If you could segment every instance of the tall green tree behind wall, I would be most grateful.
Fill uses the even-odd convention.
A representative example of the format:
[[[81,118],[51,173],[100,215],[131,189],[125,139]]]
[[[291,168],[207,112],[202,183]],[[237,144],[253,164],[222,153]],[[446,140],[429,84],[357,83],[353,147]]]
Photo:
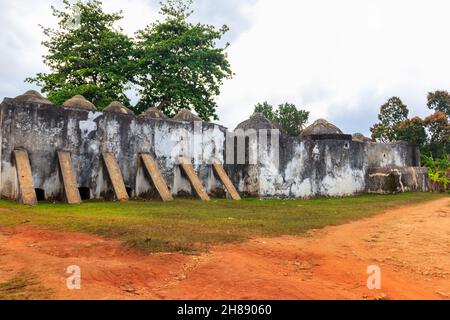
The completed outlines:
[[[273,122],[278,124],[286,133],[292,136],[297,136],[301,133],[305,126],[308,121],[309,115],[309,111],[302,110],[297,108],[294,104],[290,103],[284,103],[279,105],[277,109],[273,109],[275,108],[267,102],[257,103],[254,108],[254,112],[263,114],[267,119]]]
[[[400,98],[396,97],[392,97],[384,104],[380,107],[380,111],[378,117],[379,123],[375,124],[371,129],[372,134],[372,138],[381,142],[389,142],[397,140],[397,131],[399,126],[401,122],[405,121],[408,117],[409,111],[407,107]]]
[[[51,71],[47,73],[40,73],[25,80],[37,84],[53,103],[60,104],[77,94],[83,95],[101,110],[115,99],[129,106],[131,100],[126,96],[127,89],[136,88],[139,94],[139,100],[135,110],[141,112],[150,107],[156,106],[169,116],[173,116],[182,108],[193,109],[204,120],[218,119],[216,99],[224,80],[233,76],[225,50],[228,44],[222,49],[215,44],[227,33],[229,27],[225,26],[218,29],[210,25],[189,22],[191,0],[168,0],[161,4],[162,21],[156,21],[143,30],[138,31],[134,40],[114,25],[122,19],[121,12],[108,14],[103,11],[101,1],[95,0],[82,1],[78,0],[72,4],[68,0],[64,0],[64,10],[59,10],[52,7],[53,14],[58,20],[58,28],[41,28],[48,39],[42,43],[49,51],[44,57],[44,62]]]
[[[48,95],[48,99],[57,104],[61,104],[66,100],[77,94],[83,95],[95,105],[101,109],[114,100],[118,100],[128,106],[130,101],[125,92],[129,87],[134,75],[133,50],[133,44],[130,38],[119,29],[115,28],[114,24],[122,18],[121,13],[115,13],[109,14],[104,12],[100,1],[92,0],[85,2],[77,1],[73,4],[63,0],[65,10],[58,10],[52,6],[53,15],[58,19],[58,28],[54,29],[42,27],[43,32],[47,39],[42,44],[48,49],[48,53],[44,56],[44,62],[50,69],[50,73],[38,73],[35,77],[29,78],[25,81],[37,84]]]
[[[203,120],[218,119],[216,111],[217,107],[215,99],[220,94],[220,87],[224,80],[232,77],[232,72],[225,51],[226,47],[220,48],[216,44],[226,33],[229,29],[226,25],[219,29],[212,26],[199,23],[195,24],[188,21],[192,13],[189,9],[192,1],[182,1],[170,0],[162,4],[161,11],[164,20],[155,22],[137,33],[137,81],[140,99],[137,105],[137,110],[142,111],[151,106],[157,107],[168,116],[173,116],[182,108],[193,109]]]

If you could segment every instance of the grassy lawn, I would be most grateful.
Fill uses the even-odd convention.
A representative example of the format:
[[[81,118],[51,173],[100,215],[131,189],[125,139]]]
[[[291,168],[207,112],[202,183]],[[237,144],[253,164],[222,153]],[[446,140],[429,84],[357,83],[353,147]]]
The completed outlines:
[[[178,252],[191,253],[205,250],[211,244],[245,240],[252,237],[290,235],[300,235],[313,228],[321,228],[325,226],[341,224],[357,219],[370,216],[401,205],[415,204],[440,198],[444,195],[426,193],[407,193],[393,196],[367,195],[349,198],[333,199],[295,200],[291,201],[246,199],[239,202],[227,200],[214,200],[207,202],[192,200],[178,199],[171,203],[163,203],[155,201],[131,201],[126,203],[93,201],[71,206],[65,204],[41,203],[35,207],[26,207],[11,201],[0,201],[0,226],[32,225],[59,230],[85,232],[120,240],[126,245],[150,252]]]

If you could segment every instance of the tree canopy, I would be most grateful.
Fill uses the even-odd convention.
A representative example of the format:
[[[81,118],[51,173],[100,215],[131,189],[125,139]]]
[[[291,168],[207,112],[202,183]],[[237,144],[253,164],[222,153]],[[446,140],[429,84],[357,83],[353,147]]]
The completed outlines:
[[[64,10],[59,10],[52,6],[53,15],[58,19],[58,27],[54,29],[42,27],[43,32],[47,39],[42,44],[48,49],[48,53],[43,56],[44,62],[50,69],[50,73],[40,73],[25,80],[31,83],[36,83],[52,102],[59,104],[77,94],[83,95],[101,109],[116,99],[129,107],[130,101],[125,92],[133,86],[138,90],[139,100],[134,109],[140,113],[150,107],[156,106],[168,116],[174,116],[181,108],[192,109],[204,120],[219,119],[216,112],[217,106],[215,99],[220,93],[220,88],[224,80],[233,76],[225,51],[228,44],[221,48],[216,44],[229,30],[226,24],[220,28],[199,23],[194,24],[188,21],[192,13],[190,9],[191,0],[168,0],[161,4],[162,21],[156,21],[144,29],[137,32],[134,39],[127,36],[115,24],[122,19],[121,13],[105,13],[102,8],[102,2],[97,0],[77,1],[72,4],[67,0],[63,0]]]
[[[401,99],[397,97],[391,97],[386,103],[381,106],[380,111],[378,118],[380,122],[376,124],[370,129],[372,133],[372,138],[379,141],[383,142],[387,142],[394,141],[398,139],[397,135],[397,131],[399,126],[401,122],[407,120],[409,112],[407,106],[403,103]]]
[[[276,110],[274,110],[274,107],[266,101],[262,103],[257,103],[254,108],[254,112],[256,113],[260,113],[264,115],[264,117],[273,122],[275,122],[277,121],[276,114]]]
[[[395,130],[395,141],[407,141],[415,144],[418,146],[424,147],[426,144],[428,139],[426,130],[425,123],[420,117],[413,117],[415,118],[405,120],[399,123]]]
[[[436,158],[447,157],[445,156],[450,155],[450,127],[449,118],[446,113],[439,111],[425,118],[424,122],[426,129],[428,133],[427,143],[423,148],[423,153],[429,154]]]
[[[225,25],[218,29],[213,26],[199,23],[195,24],[188,21],[192,13],[189,8],[192,1],[182,1],[170,0],[162,5],[161,10],[164,20],[155,22],[137,33],[137,83],[139,87],[140,99],[136,108],[141,111],[151,106],[156,106],[168,116],[174,116],[181,108],[194,109],[203,120],[218,119],[216,111],[217,107],[215,99],[220,94],[220,87],[225,79],[231,78],[232,74],[225,50],[227,46],[223,48],[217,47],[216,43],[230,29]]]
[[[300,135],[305,126],[308,121],[309,116],[309,112],[304,110],[299,110],[293,103],[288,103],[280,104],[276,110],[274,110],[274,107],[267,102],[255,104],[254,112],[262,113],[266,118],[277,124],[286,131],[289,135],[296,136]]]
[[[41,43],[48,49],[48,53],[43,56],[44,62],[50,69],[50,73],[39,73],[35,76],[26,80],[41,87],[43,92],[48,93],[48,99],[57,104],[61,104],[66,100],[77,94],[83,95],[100,109],[104,107],[114,100],[118,100],[129,106],[129,100],[125,93],[133,77],[134,67],[132,55],[133,44],[131,39],[113,25],[122,18],[121,12],[109,14],[104,12],[100,1],[92,0],[86,2],[78,1],[72,4],[64,0],[65,10],[58,10],[52,6],[53,15],[58,19],[58,28],[54,29],[42,27],[43,33],[48,39]]]
[[[450,117],[450,96],[449,92],[445,91],[437,91],[433,92],[429,92],[428,95],[427,100],[428,98],[427,106],[431,109],[436,111],[437,112],[442,112],[446,113],[447,116]]]

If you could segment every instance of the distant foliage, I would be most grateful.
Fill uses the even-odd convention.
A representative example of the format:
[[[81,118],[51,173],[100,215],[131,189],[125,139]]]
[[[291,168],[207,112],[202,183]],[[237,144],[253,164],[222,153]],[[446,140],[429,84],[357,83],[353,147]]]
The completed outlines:
[[[261,113],[268,119],[277,124],[286,131],[289,135],[296,136],[300,135],[305,126],[308,121],[309,116],[309,112],[304,110],[299,110],[294,104],[288,103],[280,104],[276,110],[267,102],[255,104],[254,112]]]
[[[437,158],[440,158],[450,153],[450,128],[449,117],[443,112],[437,112],[424,119],[425,127],[428,133],[427,143],[423,146],[424,152]]]
[[[409,111],[406,105],[397,97],[392,97],[388,102],[381,106],[379,117],[380,122],[371,127],[372,139],[381,142],[407,141],[415,144],[421,148],[422,154],[432,157],[436,159],[441,158],[450,153],[450,131],[449,116],[443,111],[437,111],[424,119],[418,117],[408,118]],[[434,110],[443,110],[446,105],[449,94],[445,91],[437,91],[428,95],[428,105]]]
[[[37,84],[53,103],[61,104],[66,100],[77,94],[81,94],[101,109],[114,100],[120,101],[129,106],[129,100],[125,93],[133,77],[134,67],[132,55],[133,42],[120,29],[114,28],[114,24],[122,18],[121,13],[108,14],[103,11],[101,1],[90,0],[86,2],[78,1],[72,4],[64,0],[65,10],[61,11],[52,6],[53,14],[58,20],[58,28],[54,29],[42,27],[44,35],[49,39],[42,43],[49,51],[44,57],[44,62],[50,69],[50,73],[39,73],[34,77],[25,80]]]
[[[425,146],[427,142],[427,134],[425,126],[425,122],[419,117],[413,117],[415,118],[405,120],[399,123],[395,130],[395,140],[403,141],[407,141],[415,144],[418,146]]]
[[[428,93],[428,98],[427,96],[428,101],[427,106],[431,109],[436,111],[437,112],[444,112],[449,118],[450,116],[450,94],[446,91],[434,91],[436,92],[432,92]]]
[[[381,106],[380,111],[378,118],[380,122],[374,125],[371,129],[372,134],[372,138],[381,142],[386,142],[395,141],[398,139],[397,135],[397,131],[400,125],[400,123],[407,120],[409,111],[407,107],[400,98],[396,97],[391,97],[386,103]]]

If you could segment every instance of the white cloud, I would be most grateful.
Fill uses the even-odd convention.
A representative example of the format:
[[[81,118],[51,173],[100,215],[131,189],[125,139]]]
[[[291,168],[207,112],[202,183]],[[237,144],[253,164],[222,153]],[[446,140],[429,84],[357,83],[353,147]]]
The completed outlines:
[[[123,19],[118,23],[128,35],[133,36],[136,31],[143,28],[153,22],[158,18],[158,13],[159,9],[157,4],[158,2],[153,0],[149,1],[141,0],[117,0],[111,1],[103,1],[103,7],[106,12],[117,12],[122,11]]]
[[[425,105],[427,91],[450,88],[450,43],[448,39],[448,15],[450,4],[448,0],[410,1],[310,0],[196,0],[195,20],[220,25],[226,23],[233,29],[227,39],[233,44],[228,51],[235,76],[233,80],[227,81],[218,100],[220,121],[231,129],[250,115],[256,102],[267,100],[274,104],[290,101],[311,111],[311,120],[321,117],[327,118],[347,132],[361,131],[367,134],[369,126],[375,122],[379,106],[392,95],[398,95],[409,105],[412,115],[424,116],[429,113]],[[23,83],[24,78],[46,69],[40,56],[45,52],[40,43],[43,39],[38,24],[51,25],[55,22],[50,13],[50,4],[61,5],[61,1],[35,0],[0,1],[0,96],[16,96],[31,86]],[[132,35],[135,31],[156,19],[158,0],[103,0],[106,11],[122,10],[125,18],[120,24],[128,34]]]
[[[344,131],[362,131],[368,134],[368,127],[375,122],[379,106],[392,95],[400,95],[412,110],[412,114],[426,115],[428,111],[425,106],[426,93],[430,90],[449,89],[450,83],[448,73],[450,69],[450,44],[448,40],[448,23],[446,17],[450,9],[450,3],[444,0],[418,1],[402,1],[318,0],[314,1],[260,0],[249,10],[252,14],[251,28],[245,32],[233,43],[229,53],[236,77],[225,85],[220,100],[220,117],[231,129],[245,116],[251,114],[255,102],[267,100],[274,104],[290,101],[311,111],[311,120],[320,117],[338,121]]]
[[[63,7],[62,1],[54,0],[18,0],[12,1],[0,0],[0,29],[2,33],[0,37],[0,97],[14,97],[35,86],[24,82],[25,77],[34,76],[37,72],[48,71],[42,61],[42,56],[46,51],[41,42],[45,39],[39,26],[52,27],[56,25],[56,20],[52,15],[51,4],[60,9]],[[119,24],[128,35],[133,35],[135,31],[144,27],[156,19],[158,11],[157,7],[158,1],[154,0],[149,1],[141,0],[105,0],[104,5],[105,11],[112,12],[123,11],[124,18]]]
[[[46,0],[47,6],[43,6],[43,1],[30,1],[20,0],[8,2],[1,0],[0,7],[0,30],[2,30],[0,38],[0,93],[4,96],[14,96],[23,92],[24,85],[23,81],[27,76],[31,76],[42,70],[41,56],[45,52],[40,43],[43,39],[39,23],[51,20],[51,14],[49,10],[50,4]]]

